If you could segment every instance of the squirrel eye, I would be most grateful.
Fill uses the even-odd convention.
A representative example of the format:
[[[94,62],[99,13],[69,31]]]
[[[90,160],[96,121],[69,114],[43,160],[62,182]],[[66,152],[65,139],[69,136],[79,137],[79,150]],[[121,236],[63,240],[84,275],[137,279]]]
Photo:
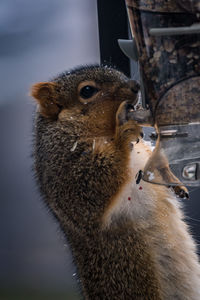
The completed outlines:
[[[84,99],[88,99],[98,92],[99,91],[96,87],[88,85],[84,86],[80,91],[80,96]]]

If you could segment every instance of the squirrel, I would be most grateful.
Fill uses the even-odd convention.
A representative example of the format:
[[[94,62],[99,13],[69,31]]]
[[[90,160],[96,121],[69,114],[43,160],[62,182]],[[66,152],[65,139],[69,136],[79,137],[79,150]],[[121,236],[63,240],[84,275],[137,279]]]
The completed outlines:
[[[167,300],[171,299],[192,300],[200,300],[200,269],[195,243],[184,220],[179,201],[173,191],[167,187],[155,185],[141,180],[138,185],[135,178],[139,170],[142,170],[151,154],[151,150],[142,140],[143,135],[142,129],[136,122],[128,117],[136,104],[139,87],[138,82],[128,79],[122,72],[107,66],[92,65],[80,67],[68,72],[63,73],[48,82],[41,82],[33,85],[31,93],[38,103],[35,122],[34,145],[34,165],[37,182],[45,202],[58,221],[69,243],[76,266],[84,299],[95,300],[135,299]],[[175,192],[184,191],[176,188]]]

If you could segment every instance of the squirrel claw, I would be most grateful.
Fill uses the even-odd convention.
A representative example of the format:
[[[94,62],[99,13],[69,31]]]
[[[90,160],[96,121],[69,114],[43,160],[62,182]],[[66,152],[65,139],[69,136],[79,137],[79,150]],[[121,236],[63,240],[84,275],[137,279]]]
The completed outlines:
[[[136,174],[135,178],[136,180],[136,184],[139,184],[142,178],[143,174],[142,170],[138,170],[140,171]]]
[[[187,188],[183,186],[174,186],[173,189],[176,195],[181,198],[184,199],[189,199],[189,194]]]

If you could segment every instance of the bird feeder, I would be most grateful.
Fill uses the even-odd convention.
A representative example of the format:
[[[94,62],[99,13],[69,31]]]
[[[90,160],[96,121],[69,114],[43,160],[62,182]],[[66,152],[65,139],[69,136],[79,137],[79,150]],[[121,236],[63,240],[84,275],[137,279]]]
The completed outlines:
[[[143,109],[134,111],[134,119],[141,124],[155,127],[157,140],[154,152],[143,170],[143,180],[158,184],[171,185],[179,185],[180,181],[186,185],[191,186],[200,186],[200,1],[180,0],[125,0],[133,39],[129,41],[119,41],[121,49],[130,57],[135,60],[138,60],[140,68],[140,75]],[[170,176],[164,171],[169,163],[172,173],[177,176]]]

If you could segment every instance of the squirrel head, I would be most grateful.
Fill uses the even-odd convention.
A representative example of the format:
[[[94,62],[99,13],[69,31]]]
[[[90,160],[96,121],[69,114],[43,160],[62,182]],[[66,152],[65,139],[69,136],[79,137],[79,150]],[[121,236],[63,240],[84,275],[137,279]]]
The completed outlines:
[[[33,85],[31,94],[37,101],[39,105],[39,113],[44,117],[53,121],[60,121],[62,122],[74,119],[82,123],[84,132],[86,130],[92,135],[97,136],[112,133],[114,129],[116,112],[120,104],[125,100],[135,104],[137,95],[139,89],[139,85],[136,81],[130,80],[122,73],[112,68],[105,66],[95,66],[89,66],[77,68],[69,72],[63,73],[49,82],[41,82]]]
[[[117,114],[117,110],[124,101],[128,101],[132,104],[136,103],[137,94],[139,87],[138,83],[130,80],[122,73],[110,67],[96,66],[88,66],[79,68],[67,73],[63,73],[49,82],[43,82],[35,84],[32,88],[32,95],[38,102],[38,111],[36,115],[34,149],[34,153],[36,177],[42,193],[51,209],[60,220],[69,227],[69,223],[72,228],[77,227],[82,232],[94,227],[94,224],[100,222],[104,209],[113,193],[110,184],[106,188],[102,194],[102,188],[101,181],[105,182],[104,177],[110,169],[110,160],[106,161],[102,158],[97,158],[96,164],[103,164],[105,171],[96,182],[95,163],[95,154],[98,148],[104,145],[112,152],[109,147],[110,142],[112,142],[115,135]],[[116,173],[121,175],[118,165],[116,165]],[[113,180],[114,189],[118,188],[119,180],[116,185]],[[109,143],[103,143],[104,138]],[[115,155],[111,152],[111,158]]]

